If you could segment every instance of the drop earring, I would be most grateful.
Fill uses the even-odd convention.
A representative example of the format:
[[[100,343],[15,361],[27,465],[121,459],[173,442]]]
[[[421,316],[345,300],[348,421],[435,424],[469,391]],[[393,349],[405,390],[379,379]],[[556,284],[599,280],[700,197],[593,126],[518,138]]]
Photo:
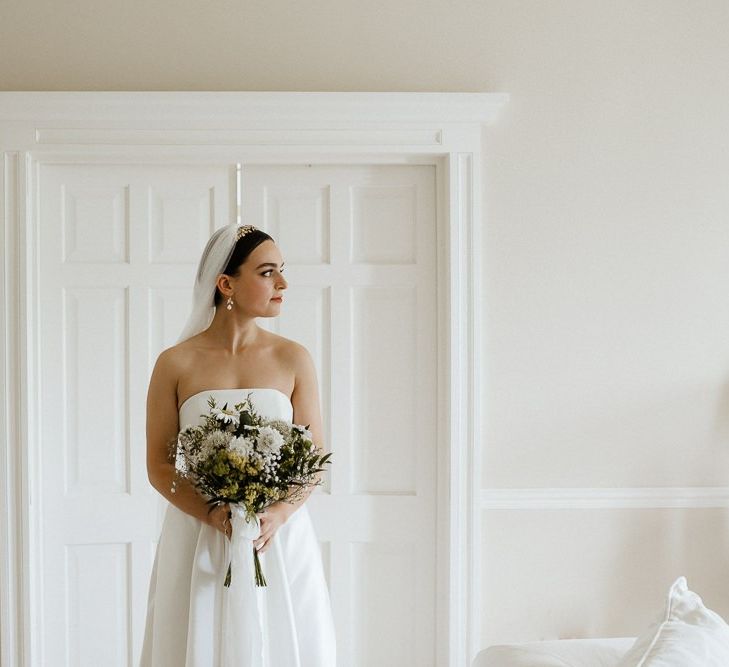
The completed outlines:
[[[232,297],[229,296],[227,300],[227,303],[226,308],[229,310],[231,310],[233,306],[233,302]]]

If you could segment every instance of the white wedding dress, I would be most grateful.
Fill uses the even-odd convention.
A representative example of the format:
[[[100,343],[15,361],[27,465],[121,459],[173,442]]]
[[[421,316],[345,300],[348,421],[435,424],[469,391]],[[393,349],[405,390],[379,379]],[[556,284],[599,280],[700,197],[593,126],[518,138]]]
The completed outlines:
[[[251,539],[244,541],[249,567],[233,567],[230,588],[223,585],[233,544],[221,532],[168,503],[153,565],[149,588],[147,613],[140,667],[336,667],[335,630],[319,545],[305,501],[275,533],[268,548],[259,557],[267,587],[255,587]],[[265,417],[292,420],[293,408],[288,397],[277,389],[265,388],[208,390],[192,395],[179,407],[180,428],[201,423],[201,414],[209,412],[208,397],[212,394],[219,406],[240,402],[249,394],[253,408]]]

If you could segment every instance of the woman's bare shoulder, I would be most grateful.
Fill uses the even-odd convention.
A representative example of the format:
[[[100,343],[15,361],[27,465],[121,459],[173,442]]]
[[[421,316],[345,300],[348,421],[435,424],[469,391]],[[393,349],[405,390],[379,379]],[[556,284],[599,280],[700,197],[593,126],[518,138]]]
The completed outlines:
[[[158,356],[156,364],[166,375],[174,375],[175,380],[193,363],[193,359],[195,352],[195,347],[189,339],[162,350]]]
[[[294,340],[271,332],[272,340],[282,356],[292,361],[300,360],[302,356],[308,354],[308,351],[304,345]]]
[[[313,358],[306,346],[295,340],[287,339],[282,337],[280,344],[282,352],[281,356],[286,366],[293,377],[295,387],[303,380],[311,381],[316,375],[315,364]]]

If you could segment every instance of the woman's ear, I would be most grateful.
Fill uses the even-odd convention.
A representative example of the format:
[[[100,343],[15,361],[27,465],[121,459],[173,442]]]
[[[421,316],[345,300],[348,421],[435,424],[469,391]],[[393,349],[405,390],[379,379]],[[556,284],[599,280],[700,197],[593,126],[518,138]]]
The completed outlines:
[[[226,274],[220,274],[217,279],[216,284],[223,297],[231,296],[233,291],[230,281],[230,277]]]

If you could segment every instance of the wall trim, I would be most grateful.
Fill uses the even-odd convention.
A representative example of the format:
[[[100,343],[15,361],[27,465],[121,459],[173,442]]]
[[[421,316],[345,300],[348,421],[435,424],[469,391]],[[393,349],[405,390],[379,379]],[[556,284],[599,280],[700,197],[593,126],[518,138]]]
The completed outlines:
[[[443,141],[443,131],[439,128],[408,129],[292,129],[284,130],[262,129],[243,130],[157,129],[124,129],[64,128],[55,129],[37,128],[36,133],[36,143],[47,145],[79,144],[96,146],[107,145],[222,145],[340,145],[407,145],[440,146]]]
[[[585,509],[603,508],[607,509],[640,508],[656,509],[663,508],[729,508],[729,487],[617,487],[613,488],[527,488],[481,489],[481,510]]]
[[[13,391],[19,380],[17,360],[20,293],[18,284],[16,258],[19,253],[16,222],[19,217],[21,179],[18,153],[2,152],[2,177],[0,181],[0,223],[5,251],[0,259],[0,369],[2,373],[2,388],[0,406],[0,465],[6,474],[0,476],[1,519],[0,528],[0,665],[13,665],[16,659],[21,663],[24,653],[22,642],[24,608],[22,591],[22,540],[21,521],[22,511],[18,451],[6,444],[17,440],[17,423],[14,417],[17,410]]]
[[[504,93],[460,92],[345,92],[249,91],[197,92],[137,91],[125,92],[9,91],[0,93],[0,121],[54,121],[43,125],[48,128],[57,126],[57,121],[93,121],[98,122],[121,121],[128,125],[165,128],[170,119],[182,124],[203,121],[206,128],[220,127],[234,129],[271,127],[283,122],[294,123],[298,126],[331,126],[338,123],[362,125],[370,122],[374,128],[401,122],[441,122],[461,124],[482,124],[492,122],[510,96]]]

